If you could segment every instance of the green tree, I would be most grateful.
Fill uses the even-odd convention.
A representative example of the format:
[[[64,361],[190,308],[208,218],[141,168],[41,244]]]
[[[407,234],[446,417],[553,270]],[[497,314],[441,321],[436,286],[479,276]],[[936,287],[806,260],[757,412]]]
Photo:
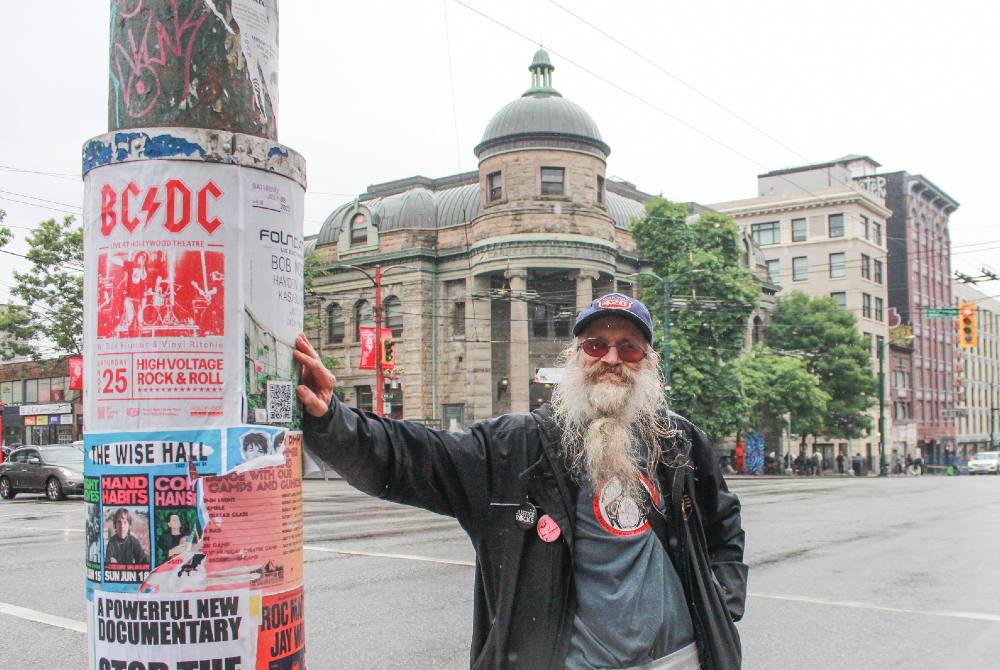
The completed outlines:
[[[321,360],[328,369],[335,374],[341,366],[339,359],[322,353],[320,348],[326,317],[322,310],[324,300],[321,294],[314,289],[315,280],[325,275],[322,258],[314,251],[305,255],[303,261],[303,297],[304,313],[303,326],[305,333],[312,341],[320,355]],[[343,398],[343,389],[339,386],[334,390],[338,397]]]
[[[804,360],[808,368],[820,381],[823,389],[829,396],[822,429],[825,435],[833,437],[851,437],[871,428],[872,422],[867,410],[873,405],[878,386],[877,378],[872,369],[869,343],[858,333],[855,315],[841,308],[831,297],[814,298],[797,291],[778,300],[767,335],[768,344],[777,350],[795,354]],[[799,433],[815,432],[802,429]]]
[[[13,272],[14,284],[10,290],[12,298],[19,300],[21,304],[14,304],[0,315],[0,332],[6,340],[1,356],[6,359],[16,356],[30,356],[35,359],[50,357],[53,353],[83,355],[83,231],[72,216],[66,216],[61,223],[51,219],[42,222],[27,238],[29,249],[25,256],[32,266],[26,273]],[[0,226],[0,247],[6,246],[13,238],[9,228]]]
[[[738,365],[749,316],[757,304],[759,292],[749,269],[741,263],[743,250],[738,229],[729,217],[711,211],[690,217],[685,205],[658,198],[646,204],[645,216],[632,222],[632,231],[642,257],[650,262],[652,271],[669,282],[672,294],[670,340],[671,392],[673,408],[693,420],[713,436],[719,438],[734,432],[744,421],[749,409]],[[641,279],[643,301],[651,308],[657,322],[657,348],[662,330],[662,285],[649,278]]]
[[[772,353],[764,345],[759,345],[742,357],[739,368],[750,411],[743,429],[763,431],[768,449],[779,444],[786,414],[791,416],[791,432],[802,434],[807,433],[817,433],[822,430],[830,397],[821,387],[820,381],[803,360],[790,356]]]

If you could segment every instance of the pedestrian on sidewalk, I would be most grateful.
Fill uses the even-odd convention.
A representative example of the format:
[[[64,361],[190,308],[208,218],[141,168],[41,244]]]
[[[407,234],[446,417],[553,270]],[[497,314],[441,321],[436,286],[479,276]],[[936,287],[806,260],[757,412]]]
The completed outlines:
[[[845,457],[843,452],[839,452],[836,457],[836,462],[837,466],[838,474],[844,474],[845,471],[844,468]]]
[[[680,670],[739,670],[742,661],[735,623],[743,614],[747,579],[739,500],[727,488],[707,435],[687,420],[668,411],[662,390],[657,357],[651,346],[653,324],[644,304],[628,296],[615,293],[595,300],[576,317],[571,345],[565,351],[565,381],[555,388],[552,402],[530,413],[508,415],[476,424],[463,434],[434,430],[417,423],[388,419],[348,407],[334,396],[336,381],[303,334],[296,339],[295,359],[302,367],[302,382],[297,391],[305,411],[303,433],[307,445],[360,491],[456,517],[477,550],[471,664],[477,668],[668,668]]]

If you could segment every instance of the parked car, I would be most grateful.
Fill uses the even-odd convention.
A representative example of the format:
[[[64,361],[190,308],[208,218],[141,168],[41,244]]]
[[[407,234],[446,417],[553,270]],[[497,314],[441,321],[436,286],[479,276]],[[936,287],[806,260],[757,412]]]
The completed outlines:
[[[1000,475],[1000,451],[992,451],[988,452],[979,452],[968,460],[968,474],[973,475],[983,473],[987,473],[996,475]]]
[[[82,451],[70,445],[51,445],[47,446],[27,446],[11,451],[9,459],[0,465],[0,499],[13,499],[18,493],[27,492],[43,493],[51,500],[62,500],[67,494],[82,495],[84,490],[84,460]]]

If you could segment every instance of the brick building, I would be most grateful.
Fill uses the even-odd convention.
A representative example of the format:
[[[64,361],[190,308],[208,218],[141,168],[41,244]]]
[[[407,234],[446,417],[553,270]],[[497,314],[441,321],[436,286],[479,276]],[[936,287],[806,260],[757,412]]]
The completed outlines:
[[[23,361],[0,364],[0,399],[3,405],[3,443],[8,446],[15,444],[43,444],[68,443],[82,438],[82,392],[69,390],[69,374],[67,357],[42,361]]]
[[[944,465],[948,454],[954,452],[956,445],[955,421],[949,414],[956,405],[956,346],[955,325],[953,319],[927,319],[925,309],[954,307],[951,282],[949,217],[960,204],[923,176],[900,171],[880,175],[873,185],[884,194],[887,207],[893,212],[887,221],[888,249],[889,303],[897,327],[908,328],[911,335],[912,351],[894,351],[892,363],[893,379],[898,375],[909,380],[907,388],[896,386],[892,391],[896,421],[908,427],[905,436],[896,435],[900,447],[909,451],[918,448],[929,465]]]

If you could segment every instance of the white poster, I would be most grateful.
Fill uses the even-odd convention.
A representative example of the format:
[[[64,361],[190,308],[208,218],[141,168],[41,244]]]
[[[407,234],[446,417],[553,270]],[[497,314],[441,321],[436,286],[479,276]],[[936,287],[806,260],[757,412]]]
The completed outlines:
[[[302,188],[291,180],[264,171],[228,165],[179,161],[136,161],[92,170],[87,174],[85,212],[85,346],[87,357],[84,399],[88,431],[97,432],[229,426],[260,419],[252,408],[265,408],[264,418],[291,428],[294,419],[289,387],[294,374],[289,346],[302,322]]]

